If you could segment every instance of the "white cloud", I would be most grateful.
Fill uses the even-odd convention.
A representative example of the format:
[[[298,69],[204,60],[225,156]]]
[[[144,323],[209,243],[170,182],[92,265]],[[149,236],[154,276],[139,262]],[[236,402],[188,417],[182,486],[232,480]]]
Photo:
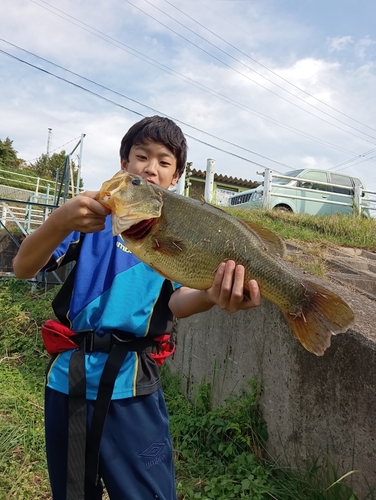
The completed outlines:
[[[366,37],[361,39],[356,43],[355,47],[355,51],[358,57],[362,59],[366,57],[367,51],[374,46],[375,46],[376,42],[369,37]]]
[[[327,168],[371,149],[376,142],[376,130],[372,130],[374,121],[376,74],[374,51],[375,33],[361,33],[360,25],[356,36],[349,32],[339,36],[320,32],[321,26],[307,17],[303,23],[287,10],[273,11],[269,2],[206,2],[177,0],[172,3],[200,22],[199,26],[162,0],[152,3],[216,45],[217,50],[142,0],[132,2],[215,57],[202,51],[124,1],[97,1],[94,7],[84,0],[51,2],[55,9],[40,0],[13,0],[3,12],[0,22],[2,38],[174,118],[220,138],[215,138],[182,124],[184,132],[210,145],[189,138],[189,160],[194,162],[194,168],[205,169],[207,157],[215,158],[218,172],[255,180],[261,168],[237,157],[221,152],[216,147],[281,171],[307,165]],[[95,189],[119,167],[118,148],[123,134],[140,116],[0,53],[0,140],[9,136],[22,157],[29,161],[45,153],[48,127],[52,128],[52,150],[67,143],[66,151],[76,143],[72,140],[85,133],[82,170],[86,188]],[[143,115],[150,115],[156,112],[37,59],[1,41],[1,49]],[[373,162],[367,162],[353,169],[366,181],[372,178]],[[263,157],[267,157],[287,166],[278,165]],[[212,33],[230,42],[231,47]]]
[[[339,36],[341,37],[336,37],[329,39],[328,40],[328,48],[329,52],[337,52],[345,50],[349,48],[350,47],[354,46],[355,42],[352,36]]]

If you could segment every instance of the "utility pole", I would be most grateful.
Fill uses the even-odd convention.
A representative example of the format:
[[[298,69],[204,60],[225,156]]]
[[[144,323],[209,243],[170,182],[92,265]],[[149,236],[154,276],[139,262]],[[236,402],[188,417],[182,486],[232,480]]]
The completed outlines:
[[[215,161],[216,160],[208,158],[207,161],[206,175],[205,182],[205,201],[208,203],[212,203],[213,199],[214,184],[215,162]]]
[[[80,144],[80,150],[78,158],[77,180],[76,189],[76,194],[77,196],[80,192],[80,185],[81,175],[82,163],[83,145],[83,141],[86,135],[87,134],[82,133],[81,135]]]
[[[47,158],[49,158],[50,150],[50,144],[51,138],[52,128],[48,128],[48,134],[47,145],[47,149],[46,154]]]

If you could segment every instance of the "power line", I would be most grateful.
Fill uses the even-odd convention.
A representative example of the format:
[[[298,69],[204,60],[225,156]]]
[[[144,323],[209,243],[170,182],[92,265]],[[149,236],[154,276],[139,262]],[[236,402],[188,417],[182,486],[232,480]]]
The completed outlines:
[[[62,16],[33,0],[29,0],[37,5],[70,23],[109,43],[154,66],[163,71],[167,71],[174,76],[190,84],[203,91],[215,96],[223,101],[235,106],[247,112],[286,129],[320,143],[349,154],[355,154],[343,148],[290,126],[249,107],[202,84],[156,61],[148,56],[109,36],[104,33],[55,7],[52,6],[43,0],[38,0],[49,6],[71,19],[68,19]],[[89,28],[89,30],[70,20],[73,19],[79,23]],[[89,31],[93,29],[96,33]],[[363,138],[353,135],[363,140]],[[352,133],[345,130],[348,133]],[[310,113],[302,108],[305,111]]]
[[[114,91],[109,88],[97,83],[67,69],[61,66],[51,62],[24,49],[20,48],[20,49],[53,65],[74,75],[120,96],[144,107],[145,107],[155,113],[166,116],[185,126],[186,126],[215,139],[248,152],[286,168],[291,169],[292,167],[277,161],[231,142],[204,131],[198,128],[184,122],[159,111],[136,100]],[[75,83],[19,58],[0,49],[0,52],[16,60],[43,72],[78,88],[108,102],[143,117],[146,116],[122,105]],[[189,134],[185,133],[186,136],[196,141],[212,148],[243,160],[260,167],[265,168],[265,166],[248,158],[236,154],[201,140]],[[19,48],[19,47],[1,38],[0,39],[13,46]]]
[[[241,54],[247,57],[247,58],[282,80],[292,86],[299,91],[304,93],[309,97],[314,99],[318,102],[324,105],[355,122],[368,128],[371,130],[376,131],[375,129],[355,119],[316,97],[293,83],[250,56],[226,40],[186,13],[168,0],[163,0],[168,4],[203,28],[211,34],[217,37],[217,38],[236,50]],[[274,84],[275,83],[265,77],[261,73],[256,72],[256,74],[264,78],[268,81]],[[150,4],[149,0],[145,0],[146,2]],[[214,46],[220,50],[219,47]],[[282,87],[278,87],[284,89]],[[298,98],[298,96],[294,96]]]
[[[0,40],[5,42],[31,55],[57,67],[91,83],[102,88],[131,101],[159,114],[167,115],[157,110],[138,101],[89,79],[48,60],[19,47],[18,46],[0,38]],[[193,129],[201,133],[203,133],[215,139],[219,140],[228,144],[244,150],[262,158],[273,162],[287,168],[292,168],[287,165],[267,157],[248,149],[218,137],[172,117],[169,117],[180,123]],[[187,134],[186,135],[194,140],[201,142],[202,144],[210,146],[219,151],[226,152],[226,150],[224,150]],[[227,153],[254,164],[262,167],[260,164],[238,155],[229,152]],[[38,66],[31,65],[37,69],[41,69]],[[68,80],[63,79],[68,83],[74,84]],[[117,105],[119,104],[113,101],[109,101]],[[52,73],[48,73],[52,76],[57,76]],[[20,59],[21,63],[25,61]],[[86,88],[82,87],[82,88],[87,90]],[[98,94],[99,97],[103,97]],[[353,155],[355,153],[349,153]]]
[[[263,42],[263,41],[255,37],[250,33],[245,31],[240,27],[229,19],[225,18],[216,11],[209,7],[208,4],[203,1],[200,4],[213,13],[218,17],[225,20],[226,24],[230,24],[238,30],[242,31],[243,33],[257,41],[257,43],[266,47],[269,51],[274,52],[277,56],[282,57],[285,61],[287,58],[279,52]],[[346,97],[364,108],[368,108],[363,103],[356,100],[351,96],[345,93],[340,91],[338,88],[319,78],[315,74],[311,73],[304,68],[304,72],[312,77],[316,80],[322,83],[326,86],[334,90],[338,93]],[[217,0],[220,1],[242,1],[240,0]],[[301,68],[300,64],[296,64],[297,67]]]
[[[369,150],[364,153],[357,155],[356,158],[350,159],[348,160],[335,165],[328,170],[330,170],[337,171],[335,170],[341,171],[346,169],[368,161],[373,160],[376,156],[368,157],[367,156],[376,151],[376,148],[372,148],[374,149]]]
[[[30,63],[15,56],[1,49],[0,52],[7,56],[42,72],[80,89],[107,102],[126,110],[139,116],[146,117],[143,114],[129,108],[116,102],[73,82]],[[243,150],[267,160],[291,169],[289,166],[243,147],[204,131],[173,117],[172,117],[130,98],[125,97],[128,99],[147,108],[154,112],[172,119],[177,122],[211,137]],[[215,146],[186,133],[185,134],[186,136],[198,142],[235,157],[240,158],[250,163],[263,167],[264,166],[247,158],[241,156]]]
[[[309,111],[303,108],[297,104],[271,90],[220,59],[201,47],[157,19],[139,7],[130,2],[130,0],[123,0],[138,10],[163,26],[167,29],[203,52],[230,69],[276,96],[281,99],[328,124],[367,142],[372,142],[368,140],[340,127]],[[348,127],[361,133],[365,136],[369,137],[375,141],[376,137],[370,135],[352,126],[316,107],[310,103],[308,103],[294,94],[268,79],[262,75],[261,76],[286,92],[296,98],[300,100],[324,114]],[[259,74],[241,61],[235,58],[230,54],[224,51],[207,40],[203,37],[181,23],[174,18],[154,5],[153,7],[161,12],[196,35],[204,40],[211,45],[255,73]],[[148,0],[143,0],[149,4],[152,5]]]
[[[324,140],[311,135],[282,123],[261,113],[242,105],[236,101],[233,101],[235,106],[253,115],[261,117],[270,122],[278,125],[285,129],[292,131],[309,139],[331,147],[334,149],[353,155],[354,153],[347,150],[341,147]],[[133,100],[125,95],[87,78],[42,57],[12,43],[4,39],[0,38],[0,40],[9,45],[30,55],[67,72],[82,79],[102,88],[127,99]],[[230,101],[221,99],[225,102],[232,104]]]
[[[77,137],[56,148],[51,151],[50,154],[53,154],[55,151],[60,150],[65,146],[69,144],[74,141],[75,141],[81,137],[82,136],[77,136]],[[28,163],[31,163],[39,159],[39,157],[31,160],[24,160]]]

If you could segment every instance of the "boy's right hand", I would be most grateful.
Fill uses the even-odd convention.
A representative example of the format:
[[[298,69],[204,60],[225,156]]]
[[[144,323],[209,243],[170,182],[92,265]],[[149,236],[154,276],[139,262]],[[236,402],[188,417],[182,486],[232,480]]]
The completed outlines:
[[[63,205],[53,212],[50,216],[58,228],[63,232],[68,234],[73,231],[77,231],[86,233],[97,232],[104,229],[106,216],[112,212],[94,199],[97,193],[94,191],[85,191],[85,192],[69,200]]]
[[[111,211],[103,206],[95,199],[96,192],[91,191],[87,191],[69,200],[53,212],[43,224],[24,239],[13,262],[13,267],[16,278],[30,278],[36,275],[38,271],[46,265],[54,251],[67,236],[74,231],[88,233],[102,231],[105,227],[105,218]]]

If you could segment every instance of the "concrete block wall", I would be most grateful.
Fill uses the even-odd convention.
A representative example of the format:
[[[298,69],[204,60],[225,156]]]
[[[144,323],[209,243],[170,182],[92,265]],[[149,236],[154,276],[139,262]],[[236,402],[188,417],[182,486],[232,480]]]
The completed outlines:
[[[172,369],[182,374],[185,392],[189,395],[194,391],[194,386],[204,380],[212,384],[213,404],[220,404],[231,394],[238,394],[247,389],[247,381],[255,376],[265,385],[262,400],[262,412],[268,426],[269,435],[267,449],[271,457],[280,464],[304,467],[323,453],[327,454],[337,473],[342,474],[352,470],[358,471],[346,480],[363,499],[369,490],[369,485],[376,487],[376,344],[354,329],[332,338],[332,345],[321,358],[306,351],[293,336],[279,309],[268,301],[263,301],[261,307],[250,311],[231,314],[215,309],[178,322],[176,327],[177,339],[177,350],[169,364]],[[361,297],[359,302],[363,303],[368,299]],[[375,310],[373,302],[370,306]]]

